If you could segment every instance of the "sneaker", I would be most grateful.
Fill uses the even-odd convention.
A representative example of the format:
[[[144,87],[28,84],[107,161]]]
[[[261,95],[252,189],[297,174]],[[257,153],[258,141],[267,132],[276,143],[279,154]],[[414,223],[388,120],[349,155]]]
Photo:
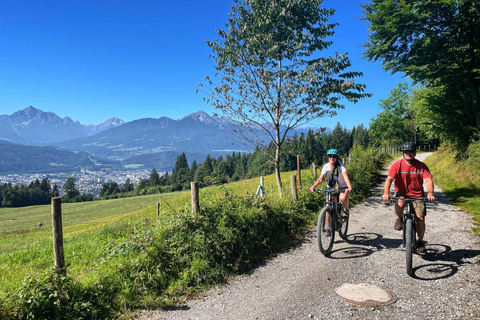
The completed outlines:
[[[332,229],[329,227],[325,229],[325,235],[328,237],[330,237],[332,233]]]
[[[417,253],[420,254],[424,254],[426,253],[426,249],[423,241],[417,241]]]
[[[402,230],[402,223],[401,219],[397,217],[397,218],[394,225],[394,229],[397,230]]]

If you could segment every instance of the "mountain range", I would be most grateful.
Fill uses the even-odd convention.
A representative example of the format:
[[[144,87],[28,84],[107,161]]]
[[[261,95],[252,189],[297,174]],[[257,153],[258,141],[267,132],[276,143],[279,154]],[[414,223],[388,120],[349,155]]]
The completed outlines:
[[[207,155],[214,157],[231,154],[235,152],[250,152],[248,148],[238,141],[233,132],[236,124],[223,118],[211,116],[202,111],[195,112],[179,120],[174,120],[166,117],[138,119],[127,123],[117,118],[112,118],[98,125],[84,125],[68,117],[62,118],[51,112],[44,112],[31,106],[10,115],[0,115],[0,149],[9,151],[0,153],[0,173],[30,173],[67,171],[81,168],[98,169],[107,166],[111,168],[141,168],[149,170],[154,167],[159,171],[170,171],[173,167],[177,156],[184,152],[190,164],[194,159],[199,163],[203,162]],[[306,128],[296,132],[307,132]]]
[[[75,121],[68,117],[61,118],[53,112],[45,112],[31,106],[27,108],[16,112],[11,115],[0,115],[0,139],[16,143],[27,145],[47,145],[66,140],[93,135],[94,134],[124,124],[124,121],[117,118],[111,118],[98,125],[84,125],[77,121]]]

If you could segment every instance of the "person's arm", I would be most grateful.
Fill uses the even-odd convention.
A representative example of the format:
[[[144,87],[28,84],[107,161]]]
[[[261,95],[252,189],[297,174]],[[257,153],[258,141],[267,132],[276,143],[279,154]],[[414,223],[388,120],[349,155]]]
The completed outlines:
[[[427,186],[427,199],[430,201],[435,201],[435,198],[433,193],[434,191],[434,185],[433,180],[432,178],[428,178],[424,180]]]
[[[347,171],[343,171],[342,173],[345,181],[347,185],[347,189],[346,192],[349,193],[352,191],[351,183],[350,182],[348,176]]]
[[[385,182],[384,189],[384,195],[383,193],[382,197],[384,201],[388,201],[390,197],[390,188],[392,183],[394,179],[392,177],[388,176]]]
[[[317,180],[313,185],[314,186],[312,186],[308,189],[312,192],[315,190],[312,190],[322,183],[324,178],[324,174],[321,174],[319,178]]]

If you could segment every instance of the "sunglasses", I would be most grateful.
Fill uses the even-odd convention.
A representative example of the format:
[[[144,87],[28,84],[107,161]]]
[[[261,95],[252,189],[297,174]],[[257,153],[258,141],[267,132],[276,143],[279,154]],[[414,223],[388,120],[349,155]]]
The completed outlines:
[[[415,152],[409,151],[405,151],[402,153],[407,154],[415,154]]]
[[[328,155],[328,158],[337,158],[337,156],[335,155]]]

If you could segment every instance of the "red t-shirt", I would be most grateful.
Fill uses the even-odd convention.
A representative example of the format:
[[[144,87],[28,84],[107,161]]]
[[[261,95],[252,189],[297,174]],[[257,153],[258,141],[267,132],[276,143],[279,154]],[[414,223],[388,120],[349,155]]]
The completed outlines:
[[[396,181],[394,183],[395,191],[399,191],[403,193],[407,196],[411,198],[415,198],[422,197],[424,193],[423,185],[424,179],[431,178],[432,176],[428,168],[424,163],[420,161],[415,159],[412,161],[412,165],[409,165],[402,157],[402,159],[394,163],[391,167],[389,171],[388,176],[394,179]]]

